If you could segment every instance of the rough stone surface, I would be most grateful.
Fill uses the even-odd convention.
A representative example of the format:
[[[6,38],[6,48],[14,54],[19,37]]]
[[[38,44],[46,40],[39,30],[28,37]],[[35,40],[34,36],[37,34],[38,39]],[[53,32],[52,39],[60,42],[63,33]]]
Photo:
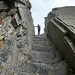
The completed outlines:
[[[36,72],[34,72],[35,74],[36,75],[68,75],[68,68],[67,64],[65,60],[62,60],[62,59],[58,50],[56,50],[53,44],[52,45],[52,41],[51,44],[49,41],[44,34],[42,35],[38,35],[34,36],[33,47],[31,51],[30,51],[28,55],[28,59],[29,63],[35,64],[36,66],[35,65],[36,68],[30,72],[34,71]],[[34,67],[31,66],[30,68],[32,69]],[[45,44],[41,44],[43,41]],[[48,45],[45,45],[46,43]]]
[[[4,1],[0,1],[0,12],[1,10],[0,16],[0,20],[1,18],[0,23],[0,75],[25,75],[25,63],[24,63],[27,58],[26,54],[31,50],[32,45],[32,41],[34,33],[33,21],[32,19],[30,10],[31,6],[30,2],[27,0],[20,0],[16,1],[16,0],[14,1],[10,0],[10,2],[8,1],[2,0]]]
[[[30,11],[31,5],[29,1],[30,0],[17,0],[19,1],[13,0],[15,1],[10,0],[10,3],[9,0],[6,0],[7,1],[9,2],[5,2],[6,5],[10,7],[9,10],[6,11],[6,10],[2,8],[5,12],[6,12],[7,16],[6,15],[2,17],[1,16],[0,25],[0,43],[1,41],[0,46],[1,50],[0,51],[0,75],[68,75],[68,68],[67,64],[65,60],[62,60],[62,57],[60,55],[59,50],[56,49],[51,40],[48,39],[45,34],[39,35],[34,35],[34,30],[33,21],[31,16],[31,12]],[[2,0],[4,1],[6,1],[4,0]]]
[[[74,11],[75,7],[73,6],[69,6],[67,7],[63,7],[55,8],[50,12],[46,18],[45,24],[46,24],[47,33],[48,37],[52,40],[55,46],[60,52],[64,60],[65,58],[70,68],[75,69],[75,54],[74,56],[75,50],[75,40],[74,42],[75,34],[74,36],[75,32],[75,26],[74,28],[75,20],[74,22],[75,18],[74,16],[75,10]]]

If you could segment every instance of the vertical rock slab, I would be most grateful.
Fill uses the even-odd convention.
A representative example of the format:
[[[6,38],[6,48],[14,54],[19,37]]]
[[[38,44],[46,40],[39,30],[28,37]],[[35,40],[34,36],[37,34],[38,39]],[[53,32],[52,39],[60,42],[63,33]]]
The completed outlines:
[[[56,8],[51,11],[53,12],[50,12],[46,18],[46,20],[47,20],[45,24],[46,24],[47,28],[47,33],[48,37],[52,40],[56,47],[60,52],[63,58],[65,58],[70,68],[74,69],[75,71],[75,40],[74,42],[75,38],[75,24],[74,26],[75,22],[74,19],[75,21],[75,14],[74,16],[75,10],[74,11],[75,7],[59,7],[61,8]]]
[[[13,0],[15,1],[11,0],[1,0],[0,3],[1,3],[0,6],[3,6],[1,7],[0,8],[2,14],[0,14],[1,15],[0,18],[3,22],[2,24],[0,20],[0,46],[1,44],[0,49],[1,47],[0,52],[0,74],[3,75],[19,75],[19,73],[22,73],[24,69],[23,67],[22,69],[22,64],[23,66],[25,65],[26,55],[32,48],[33,40],[34,30],[33,21],[30,10],[31,9],[31,5],[29,1],[30,0]],[[7,6],[6,10],[5,7],[5,6]],[[2,15],[5,14],[4,16]]]

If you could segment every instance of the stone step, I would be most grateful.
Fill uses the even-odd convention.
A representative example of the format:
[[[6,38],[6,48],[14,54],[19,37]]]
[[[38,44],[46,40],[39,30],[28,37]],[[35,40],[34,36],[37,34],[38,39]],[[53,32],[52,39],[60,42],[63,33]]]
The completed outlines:
[[[40,43],[38,44],[34,44],[33,47],[37,47],[35,46],[40,47],[40,46],[43,47],[49,47],[51,45],[44,43]]]
[[[48,70],[52,70],[53,68],[53,66],[49,64],[39,63],[38,63],[31,62],[27,60],[23,63],[26,63],[21,65],[23,73],[24,72],[31,73],[35,73],[39,70],[37,69],[43,68],[44,70],[44,68]]]
[[[45,38],[41,39],[43,38],[35,38],[33,39],[34,43],[36,41],[40,42],[38,41],[47,41],[47,39]]]
[[[33,44],[33,46],[37,45],[44,46],[48,46],[53,45],[52,42],[49,42],[49,43],[46,41],[34,41]]]
[[[40,34],[42,35],[36,35],[33,37],[39,39],[43,39],[47,38],[45,34]]]
[[[50,52],[55,52],[56,50],[54,46],[49,46],[51,47],[47,46],[33,46],[32,51],[43,52],[47,53]]]
[[[20,72],[19,70],[19,75],[22,75],[20,74],[25,75],[67,75],[68,72],[67,69],[66,61],[62,61],[54,66],[50,64],[39,63],[35,63],[27,61],[23,62],[25,63],[25,65],[21,64],[23,65],[21,66],[23,70]]]
[[[38,39],[39,40],[34,39],[36,40],[33,40],[33,45],[39,45],[43,46],[41,45],[48,46],[53,45],[52,41],[51,41],[47,39],[43,40],[42,38],[42,40]]]
[[[41,63],[51,63],[49,64],[53,63],[53,61],[55,58],[55,54],[52,52],[48,52],[50,53],[46,52],[48,53],[42,52],[31,51],[29,55],[31,57],[31,61]]]
[[[47,38],[34,38],[33,41],[47,41]]]
[[[45,47],[49,47],[49,45],[45,43],[43,43],[39,42],[41,43],[36,43],[32,46],[34,47],[36,46],[39,47],[37,46],[42,47],[40,46]]]

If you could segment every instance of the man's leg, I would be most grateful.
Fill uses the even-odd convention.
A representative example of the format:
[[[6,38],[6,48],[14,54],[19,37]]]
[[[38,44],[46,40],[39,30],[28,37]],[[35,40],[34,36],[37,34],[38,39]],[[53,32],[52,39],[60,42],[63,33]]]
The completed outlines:
[[[38,31],[38,36],[40,33],[40,31]]]

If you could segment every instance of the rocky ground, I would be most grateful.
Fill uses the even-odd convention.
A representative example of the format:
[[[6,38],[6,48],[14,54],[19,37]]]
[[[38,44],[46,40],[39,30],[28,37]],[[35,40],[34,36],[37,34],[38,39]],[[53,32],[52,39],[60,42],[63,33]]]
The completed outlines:
[[[25,60],[25,72],[22,73],[22,71],[20,75],[68,75],[68,67],[65,60],[62,60],[62,59],[58,50],[56,50],[54,46],[50,40],[48,40],[44,34],[40,35],[35,35],[34,38],[33,48],[27,55],[27,60]]]

